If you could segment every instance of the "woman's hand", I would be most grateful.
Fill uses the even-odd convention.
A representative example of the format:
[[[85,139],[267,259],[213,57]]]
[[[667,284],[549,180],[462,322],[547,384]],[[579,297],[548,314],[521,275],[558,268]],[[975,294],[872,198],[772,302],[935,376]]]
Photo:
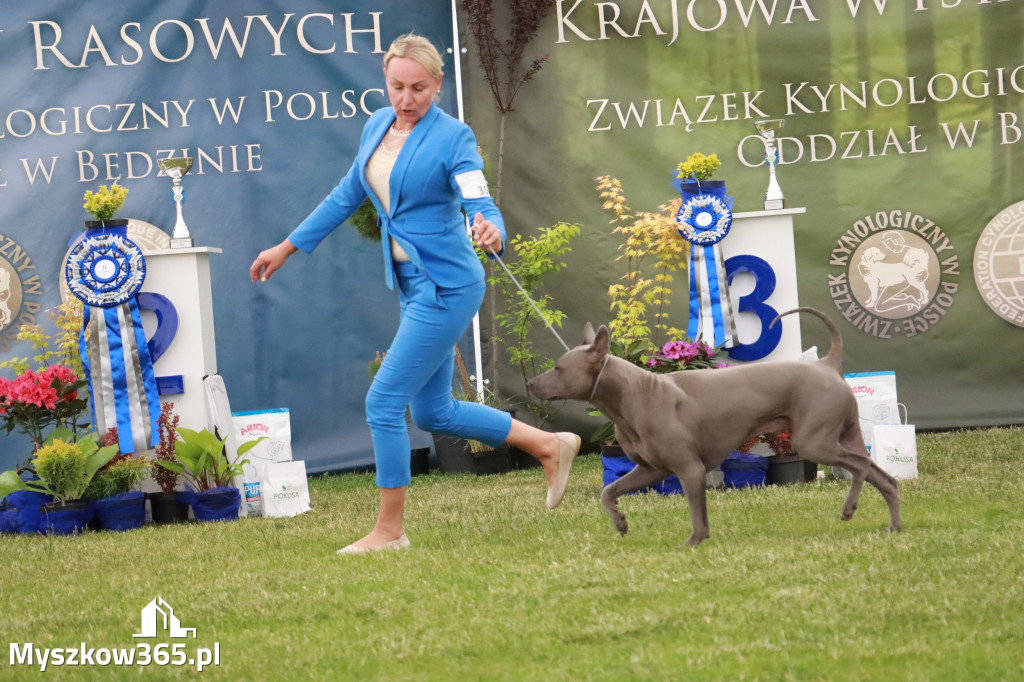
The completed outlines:
[[[502,249],[502,244],[501,231],[492,223],[484,218],[482,213],[475,213],[472,229],[473,238],[477,246],[486,253],[500,253]]]
[[[278,269],[283,265],[289,256],[298,250],[287,239],[277,245],[260,253],[254,261],[250,268],[251,282],[264,282]]]

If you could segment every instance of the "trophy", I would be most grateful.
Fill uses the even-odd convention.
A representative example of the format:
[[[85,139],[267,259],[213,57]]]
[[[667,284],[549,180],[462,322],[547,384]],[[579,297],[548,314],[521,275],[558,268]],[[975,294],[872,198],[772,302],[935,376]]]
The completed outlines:
[[[783,129],[785,121],[781,119],[760,120],[754,123],[761,137],[766,149],[766,162],[769,168],[769,184],[766,192],[764,204],[765,210],[775,210],[784,208],[784,197],[776,176],[776,168],[778,161],[778,154],[776,146],[776,136]]]
[[[170,243],[170,248],[187,248],[193,246],[193,241],[183,218],[182,205],[184,198],[184,193],[180,179],[191,169],[194,160],[190,157],[183,158],[159,158],[160,174],[171,178],[173,185],[173,194],[177,217]]]

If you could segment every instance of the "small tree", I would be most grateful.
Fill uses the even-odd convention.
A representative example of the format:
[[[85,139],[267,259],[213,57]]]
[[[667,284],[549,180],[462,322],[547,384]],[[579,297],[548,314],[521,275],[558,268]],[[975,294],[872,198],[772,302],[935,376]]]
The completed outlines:
[[[508,243],[519,258],[507,267],[535,303],[546,319],[542,321],[503,269],[490,277],[489,283],[500,290],[504,298],[506,312],[496,316],[498,327],[506,336],[502,339],[508,351],[510,362],[520,368],[524,381],[549,367],[554,362],[548,358],[545,362],[533,349],[532,332],[537,325],[545,326],[549,324],[560,327],[565,316],[561,311],[550,307],[551,296],[538,293],[547,274],[561,270],[566,264],[559,260],[571,249],[570,241],[581,233],[580,225],[562,223],[542,229],[533,237],[514,236]],[[542,403],[536,403],[527,395],[527,407],[543,422],[548,418]]]
[[[536,75],[550,55],[544,54],[524,65],[524,54],[527,46],[536,35],[544,18],[554,5],[554,0],[505,0],[505,21],[495,19],[494,0],[463,0],[463,5],[478,53],[480,64],[490,88],[500,115],[497,168],[494,199],[497,206],[501,204],[506,116],[512,111],[515,98],[520,89]],[[488,295],[490,329],[495,329],[497,323],[495,295],[492,288]],[[492,363],[492,389],[497,393],[499,384],[496,364]],[[497,357],[496,341],[492,334],[490,345],[492,360]],[[496,27],[500,25],[507,38],[499,39]],[[494,269],[487,263],[488,273]]]
[[[657,212],[635,211],[627,205],[621,182],[611,176],[600,176],[596,188],[602,201],[602,208],[614,216],[610,223],[615,226],[613,232],[624,237],[617,260],[626,262],[626,273],[619,282],[610,286],[608,292],[615,317],[609,325],[614,337],[628,349],[635,349],[639,358],[645,360],[666,340],[685,336],[685,332],[668,325],[669,301],[675,272],[686,267],[685,260],[688,255],[688,243],[678,235],[674,217],[681,201],[677,199],[660,206]]]
[[[502,27],[507,26],[507,39],[501,40],[497,35],[493,0],[463,0],[463,4],[479,55],[480,63],[500,114],[497,178],[495,196],[495,203],[500,205],[506,115],[512,112],[515,98],[520,89],[535,76],[550,56],[546,54],[535,58],[528,65],[524,65],[524,55],[526,47],[536,35],[545,16],[555,4],[553,0],[506,0],[509,23],[501,22]]]

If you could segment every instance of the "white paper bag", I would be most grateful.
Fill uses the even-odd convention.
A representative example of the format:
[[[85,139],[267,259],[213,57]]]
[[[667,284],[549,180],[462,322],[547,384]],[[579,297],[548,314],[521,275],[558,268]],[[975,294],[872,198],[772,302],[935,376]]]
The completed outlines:
[[[880,424],[874,426],[874,447],[871,453],[872,460],[881,468],[898,480],[918,478],[915,426],[910,424],[884,425]]]
[[[900,424],[896,386],[895,371],[881,371],[879,372],[853,373],[844,375],[857,401],[861,430],[865,445],[870,454],[872,450],[874,426],[881,424]]]
[[[232,420],[237,443],[241,444],[263,436],[267,438],[251,449],[243,458],[250,460],[244,467],[244,475],[245,501],[249,515],[258,516],[264,515],[261,492],[261,480],[263,476],[263,470],[266,465],[292,461],[290,438],[290,416],[287,408],[232,413]]]
[[[268,464],[264,466],[261,487],[264,517],[291,517],[311,510],[310,501],[304,460]]]

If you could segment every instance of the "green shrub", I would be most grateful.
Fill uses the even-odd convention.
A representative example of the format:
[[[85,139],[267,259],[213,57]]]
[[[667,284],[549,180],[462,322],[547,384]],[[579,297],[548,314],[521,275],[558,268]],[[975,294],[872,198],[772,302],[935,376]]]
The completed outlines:
[[[64,500],[80,498],[89,485],[90,479],[87,469],[86,454],[74,443],[68,443],[57,439],[39,449],[32,461],[36,473],[57,498]]]
[[[90,499],[101,499],[124,493],[137,488],[146,477],[151,464],[144,457],[134,458],[123,456],[98,471],[84,496]]]

